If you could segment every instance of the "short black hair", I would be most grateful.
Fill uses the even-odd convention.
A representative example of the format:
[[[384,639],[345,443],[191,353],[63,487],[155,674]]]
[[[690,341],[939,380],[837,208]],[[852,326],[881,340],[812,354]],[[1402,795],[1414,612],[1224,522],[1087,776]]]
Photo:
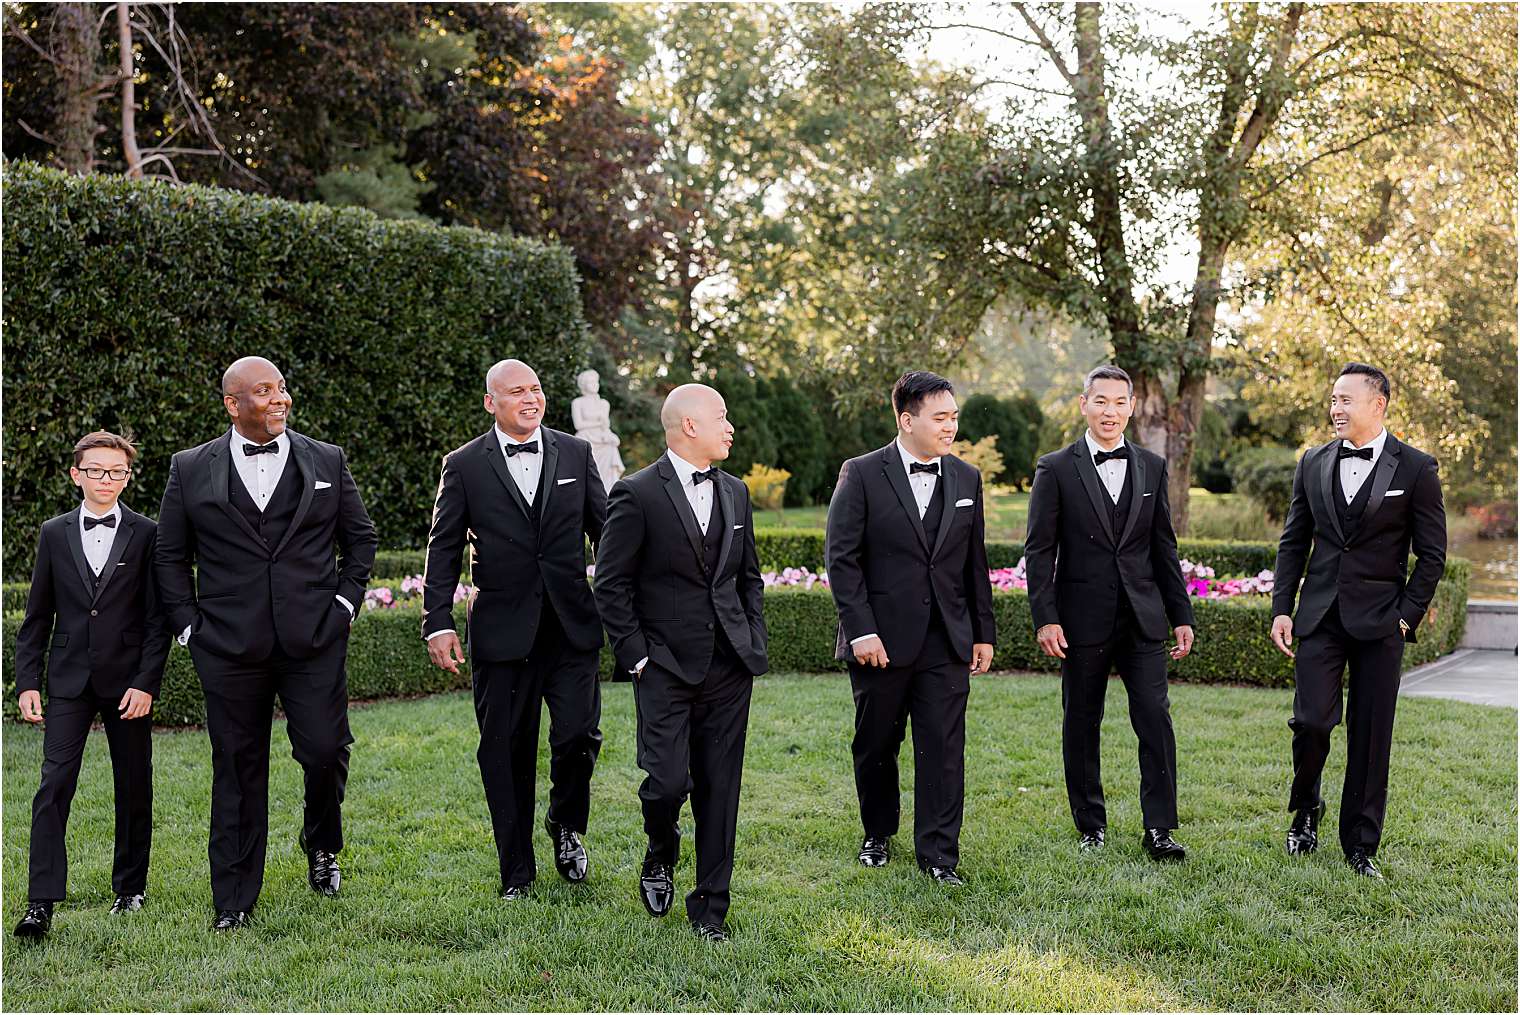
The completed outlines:
[[[915,416],[927,397],[943,391],[954,392],[953,384],[945,378],[929,371],[909,371],[901,376],[894,385],[892,391],[892,402],[896,416],[905,412]]]
[[[1094,381],[1101,379],[1121,380],[1127,384],[1131,397],[1133,393],[1133,381],[1129,374],[1117,365],[1107,364],[1093,368],[1084,378],[1083,393],[1086,394],[1090,392]]]
[[[1391,386],[1387,374],[1382,370],[1372,365],[1356,362],[1348,362],[1343,367],[1339,376],[1356,375],[1361,375],[1366,377],[1374,388],[1381,393],[1384,398],[1391,400]]]

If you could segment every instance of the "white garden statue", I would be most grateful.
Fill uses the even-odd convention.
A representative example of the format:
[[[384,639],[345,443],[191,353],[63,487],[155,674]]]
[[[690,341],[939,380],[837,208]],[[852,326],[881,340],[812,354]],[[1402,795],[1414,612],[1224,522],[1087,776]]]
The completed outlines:
[[[620,439],[610,428],[610,406],[606,399],[599,396],[599,374],[593,369],[587,369],[577,374],[577,385],[581,394],[571,402],[572,421],[576,431],[575,436],[588,442],[592,446],[593,459],[605,489],[609,491],[626,470],[619,451]]]

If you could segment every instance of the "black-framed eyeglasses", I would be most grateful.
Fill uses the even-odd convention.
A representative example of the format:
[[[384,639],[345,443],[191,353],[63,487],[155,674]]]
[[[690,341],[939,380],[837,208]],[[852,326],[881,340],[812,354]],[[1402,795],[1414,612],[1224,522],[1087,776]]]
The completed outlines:
[[[83,467],[78,470],[92,480],[98,480],[108,477],[113,481],[119,482],[124,481],[131,475],[131,469],[107,469],[96,467]]]

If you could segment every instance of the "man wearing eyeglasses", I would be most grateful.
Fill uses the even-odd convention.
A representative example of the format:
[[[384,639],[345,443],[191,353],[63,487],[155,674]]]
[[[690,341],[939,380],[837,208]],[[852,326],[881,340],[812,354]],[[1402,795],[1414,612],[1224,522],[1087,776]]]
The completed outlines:
[[[151,834],[151,705],[159,690],[169,648],[151,568],[157,528],[153,521],[119,503],[137,452],[129,438],[99,430],[82,438],[75,446],[70,477],[83,493],[81,506],[42,524],[24,621],[17,636],[15,671],[21,717],[30,724],[44,721],[41,691],[45,678],[48,691],[40,784],[33,803],[27,910],[14,932],[20,938],[40,939],[50,931],[55,904],[66,896],[65,830],[89,729],[99,714],[109,743],[115,787],[115,844],[112,877],[114,915],[138,911],[144,904]]]
[[[267,359],[246,356],[229,366],[222,379],[222,402],[233,424],[229,432],[174,456],[160,511],[156,569],[170,628],[189,649],[204,691],[213,757],[212,814],[209,852],[217,931],[245,926],[261,889],[268,834],[267,795],[272,708],[277,695],[286,717],[293,755],[304,771],[305,807],[299,842],[308,857],[308,885],[324,897],[337,895],[341,879],[337,856],[343,845],[341,814],[351,742],[344,666],[350,625],[364,593],[379,542],[340,449],[287,429],[292,400],[283,374]]]

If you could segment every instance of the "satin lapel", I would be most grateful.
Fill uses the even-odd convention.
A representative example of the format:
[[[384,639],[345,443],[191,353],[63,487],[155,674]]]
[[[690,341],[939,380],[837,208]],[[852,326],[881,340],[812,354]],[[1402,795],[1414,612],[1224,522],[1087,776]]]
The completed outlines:
[[[135,533],[136,521],[123,505],[121,515],[120,528],[115,537],[100,576],[99,585],[93,588],[92,604],[100,598],[114,575],[127,547]]]
[[[1378,459],[1374,475],[1370,478],[1373,484],[1363,518],[1370,520],[1378,511],[1390,487],[1399,463],[1400,447],[1391,433],[1385,440],[1384,448]]]
[[[718,487],[718,498],[722,511],[722,516],[719,520],[723,527],[717,566],[712,577],[714,581],[722,571],[733,543],[735,510],[734,492],[725,475],[720,472],[715,475],[715,482]]]
[[[83,549],[79,516],[83,506],[70,513],[69,520],[65,536],[67,542],[81,579],[84,583],[87,593],[93,595],[94,577],[88,565]]]
[[[1336,533],[1339,540],[1344,544],[1345,536],[1341,523],[1339,506],[1335,504],[1333,471],[1338,467],[1337,449],[1339,444],[1338,440],[1324,447],[1322,454],[1323,461],[1319,465],[1321,494],[1324,507],[1329,516],[1330,522]]]
[[[940,459],[940,477],[938,482],[943,488],[943,510],[934,546],[930,556],[931,562],[938,556],[947,539],[955,513],[955,505],[958,493],[957,464],[947,456]]]
[[[1131,497],[1124,530],[1115,547],[1123,545],[1133,531],[1140,513],[1140,508],[1145,490],[1145,472],[1143,456],[1138,448],[1132,446],[1127,468]]]
[[[292,460],[286,468],[297,468],[301,489],[299,503],[290,523],[278,545],[273,549],[271,556],[276,558],[302,524],[309,510],[314,494],[314,485],[317,478],[313,451],[304,438],[292,433],[288,440]],[[339,477],[334,477],[335,487]]]
[[[256,546],[267,548],[263,540],[243,515],[230,502],[230,483],[242,481],[235,474],[234,466],[220,467],[221,455],[230,451],[227,440],[218,440],[210,446],[206,470],[206,480],[210,497],[225,514],[246,533]]]
[[[1103,488],[1091,455],[1087,454],[1086,440],[1080,440],[1071,446],[1071,451],[1077,473],[1089,497],[1101,530],[1107,537],[1111,545],[1117,545],[1112,527],[1112,517],[1109,507],[1111,502]]]
[[[927,553],[929,549],[922,521],[918,511],[917,502],[912,491],[898,451],[895,441],[882,451],[882,466],[885,477],[894,490],[906,514],[910,526],[916,534],[921,545]]]
[[[665,479],[665,490],[685,531],[693,551],[699,572],[703,565],[703,555],[700,528],[684,491],[678,474],[667,458],[663,458],[659,468]]]
[[[542,445],[543,461],[541,467],[541,493],[538,505],[538,515],[540,522],[547,516],[548,503],[556,485],[556,476],[559,453],[556,439],[548,429],[541,427],[540,432]]]
[[[531,511],[519,488],[509,472],[500,443],[494,432],[489,432],[483,439],[482,451],[496,475],[524,516],[531,526],[533,520]]]

